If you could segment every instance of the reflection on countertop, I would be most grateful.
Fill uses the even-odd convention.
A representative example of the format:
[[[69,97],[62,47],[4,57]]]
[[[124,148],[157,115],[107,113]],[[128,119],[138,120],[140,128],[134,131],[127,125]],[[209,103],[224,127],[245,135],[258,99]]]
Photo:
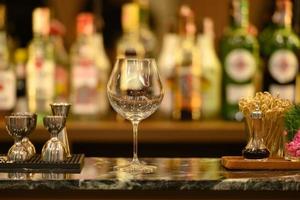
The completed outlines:
[[[148,163],[156,165],[158,168],[157,172],[153,174],[133,175],[123,172],[113,171],[113,166],[126,164],[129,160],[125,158],[86,158],[83,170],[80,174],[34,173],[0,173],[0,189],[39,189],[43,188],[54,189],[89,190],[188,190],[228,191],[226,190],[243,191],[300,191],[300,171],[229,171],[223,168],[220,163],[220,159],[214,158],[155,158],[141,159]]]

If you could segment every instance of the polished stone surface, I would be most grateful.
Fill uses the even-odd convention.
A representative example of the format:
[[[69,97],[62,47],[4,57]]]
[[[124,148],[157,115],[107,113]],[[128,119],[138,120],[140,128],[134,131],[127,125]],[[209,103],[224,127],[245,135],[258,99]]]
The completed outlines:
[[[130,159],[118,158],[86,158],[84,168],[80,174],[60,174],[46,173],[42,174],[38,173],[33,174],[27,173],[0,173],[0,189],[38,189],[36,188],[57,189],[88,190],[181,190],[212,191],[291,191],[300,191],[300,171],[229,171],[224,169],[220,164],[220,159],[208,158],[161,158],[141,159],[148,163],[156,165],[158,168],[157,172],[153,174],[134,175],[122,172],[113,171],[113,166],[126,164]]]

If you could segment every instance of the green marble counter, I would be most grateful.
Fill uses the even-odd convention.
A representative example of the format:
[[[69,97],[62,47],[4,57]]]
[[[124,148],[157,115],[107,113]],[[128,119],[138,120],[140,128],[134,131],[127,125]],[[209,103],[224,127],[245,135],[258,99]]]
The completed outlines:
[[[133,175],[122,172],[113,171],[113,166],[125,164],[128,160],[123,158],[86,158],[83,170],[80,174],[71,174],[37,173],[33,174],[27,173],[0,173],[0,191],[15,191],[19,190],[32,191],[47,190],[48,192],[61,190],[66,191],[119,191],[130,191],[138,192],[142,191],[146,192],[153,191],[174,191],[213,192],[258,192],[285,192],[299,193],[300,189],[300,171],[229,171],[224,169],[220,164],[220,159],[206,158],[159,158],[141,159],[147,162],[158,166],[157,172],[153,174]]]
[[[80,174],[65,174],[43,173],[0,173],[0,189],[19,189],[19,188],[31,190],[38,188],[60,189],[62,188],[74,190],[213,190],[217,191],[222,190],[239,190],[243,191],[247,190],[260,191],[300,191],[300,171],[229,171],[224,169],[220,164],[220,160],[211,158],[159,158],[143,159],[147,162],[158,166],[157,172],[153,174],[133,175],[126,173],[113,171],[113,166],[125,164],[128,160],[123,158],[86,158],[83,170]]]

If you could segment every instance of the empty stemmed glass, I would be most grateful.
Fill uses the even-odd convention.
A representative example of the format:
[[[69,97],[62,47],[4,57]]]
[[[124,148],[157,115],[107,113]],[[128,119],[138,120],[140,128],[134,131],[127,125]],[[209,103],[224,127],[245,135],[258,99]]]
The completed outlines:
[[[163,97],[163,90],[159,74],[157,68],[156,63],[154,59],[123,58],[117,60],[109,80],[107,87],[107,92],[110,103],[116,112],[117,112],[123,117],[131,122],[133,126],[133,158],[129,165],[121,166],[117,166],[116,169],[127,172],[134,173],[151,173],[155,171],[156,167],[141,163],[138,158],[138,125],[140,121],[148,117],[158,109]]]

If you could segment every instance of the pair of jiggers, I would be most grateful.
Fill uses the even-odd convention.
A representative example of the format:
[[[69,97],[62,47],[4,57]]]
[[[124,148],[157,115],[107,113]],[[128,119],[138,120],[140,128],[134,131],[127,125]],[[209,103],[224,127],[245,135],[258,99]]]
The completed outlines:
[[[71,105],[67,103],[54,103],[50,104],[53,116],[47,116],[43,118],[44,127],[47,129],[51,137],[44,145],[42,150],[41,157],[43,161],[52,162],[59,162],[64,161],[67,157],[71,157],[67,134],[65,126],[67,117],[70,109]],[[28,160],[34,156],[36,152],[34,145],[30,141],[28,137],[34,130],[36,127],[37,119],[37,115],[34,113],[13,113],[9,116],[5,117],[6,128],[9,134],[13,137],[15,141],[14,145],[10,148],[8,152],[7,157],[9,161],[24,161]]]

